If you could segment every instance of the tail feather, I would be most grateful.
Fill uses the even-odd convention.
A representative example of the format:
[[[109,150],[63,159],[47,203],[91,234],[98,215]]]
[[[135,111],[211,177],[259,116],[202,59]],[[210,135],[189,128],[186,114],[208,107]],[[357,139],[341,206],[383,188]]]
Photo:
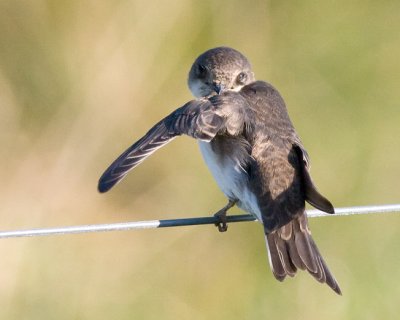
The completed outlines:
[[[327,265],[323,259],[314,241],[308,228],[308,224],[306,215],[302,214],[281,228],[266,235],[266,240],[269,251],[269,259],[273,274],[279,281],[283,281],[287,275],[293,277],[296,273],[298,269],[306,270],[318,281],[326,284],[333,289],[336,293],[341,294],[341,291],[337,282],[329,270]]]
[[[299,217],[298,219],[291,222],[294,231],[293,233],[295,245],[298,253],[307,270],[314,273],[318,271],[317,261],[314,250],[312,248],[310,240],[311,239],[309,231],[307,227],[302,226],[301,222]],[[279,229],[277,232],[279,238]]]
[[[291,237],[291,239],[285,243],[287,244],[290,258],[295,266],[299,269],[304,270],[306,269],[306,266],[301,257],[299,254],[296,243],[294,237]]]
[[[266,239],[267,243],[268,251],[269,262],[273,273],[276,279],[280,281],[283,281],[288,273],[286,271],[284,267],[284,265],[279,254],[277,247],[275,243],[275,237],[274,237],[267,235]]]
[[[281,238],[277,237],[274,238],[275,242],[275,243],[279,256],[281,262],[286,274],[290,276],[290,277],[294,277],[297,271],[297,269],[291,259],[285,242],[286,241]]]
[[[337,282],[333,275],[330,271],[327,265],[319,251],[315,243],[311,237],[311,242],[314,249],[318,256],[319,264],[324,275],[323,279],[319,282],[325,283],[334,290],[337,294],[341,295],[342,293],[338,283]]]

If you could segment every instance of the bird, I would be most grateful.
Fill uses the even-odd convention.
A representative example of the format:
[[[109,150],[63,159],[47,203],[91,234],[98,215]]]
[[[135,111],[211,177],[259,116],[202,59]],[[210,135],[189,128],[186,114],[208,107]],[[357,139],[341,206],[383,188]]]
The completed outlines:
[[[207,50],[198,57],[191,66],[188,78],[188,86],[195,98],[174,111],[156,124],[140,139],[119,156],[101,176],[98,186],[99,193],[106,192],[123,179],[129,172],[157,150],[181,135],[186,135],[196,139],[205,162],[219,187],[229,202],[215,213],[218,229],[222,232],[227,231],[226,214],[229,209],[236,206],[251,214],[263,224],[269,263],[276,280],[283,281],[287,276],[294,277],[299,269],[308,271],[317,281],[326,284],[335,292],[341,296],[341,290],[338,283],[328,267],[311,235],[305,208],[306,201],[317,209],[330,214],[334,214],[334,208],[330,201],[318,191],[310,175],[310,162],[309,157],[289,117],[285,103],[281,95],[271,84],[256,79],[249,60],[241,53],[233,48],[222,46]]]

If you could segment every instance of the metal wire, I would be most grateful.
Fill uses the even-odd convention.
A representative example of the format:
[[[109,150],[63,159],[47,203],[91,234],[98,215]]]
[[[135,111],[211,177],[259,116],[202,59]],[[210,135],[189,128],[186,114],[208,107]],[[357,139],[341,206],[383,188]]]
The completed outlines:
[[[9,231],[4,231],[0,232],[0,238],[31,237],[40,236],[59,235],[97,232],[124,231],[130,230],[160,228],[195,225],[214,224],[220,220],[212,216],[210,217],[184,218],[180,219],[158,220],[140,221],[119,223],[73,226],[49,228],[33,229]],[[318,210],[311,210],[307,211],[308,217],[331,217],[366,214],[374,214],[396,212],[400,212],[400,204],[392,204],[388,205],[366,206],[335,208],[335,214],[327,214]],[[251,215],[232,215],[227,217],[227,223],[250,221],[256,221],[255,217]]]

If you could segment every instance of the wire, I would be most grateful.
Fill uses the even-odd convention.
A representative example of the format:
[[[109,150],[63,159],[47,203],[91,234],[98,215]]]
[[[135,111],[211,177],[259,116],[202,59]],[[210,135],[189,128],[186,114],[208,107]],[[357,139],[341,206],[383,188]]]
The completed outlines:
[[[9,231],[4,231],[0,232],[0,238],[30,237],[55,235],[76,234],[94,232],[127,231],[127,230],[146,229],[197,225],[214,224],[220,221],[217,217],[212,216],[210,217],[203,217],[161,220],[154,220],[130,222],[105,224],[87,225],[47,228]],[[392,204],[388,205],[366,206],[335,208],[335,214],[327,214],[318,210],[311,210],[307,211],[308,217],[332,217],[353,215],[385,213],[396,212],[400,212],[400,204]],[[255,217],[251,215],[231,215],[227,217],[227,223],[250,221],[256,221]]]

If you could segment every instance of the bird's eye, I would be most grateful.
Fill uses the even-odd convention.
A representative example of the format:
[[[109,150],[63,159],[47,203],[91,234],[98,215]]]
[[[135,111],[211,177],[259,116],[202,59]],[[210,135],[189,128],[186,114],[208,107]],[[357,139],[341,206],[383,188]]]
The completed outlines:
[[[247,80],[247,74],[243,72],[242,72],[238,74],[237,79],[237,83],[241,84],[245,84]]]
[[[205,76],[207,72],[207,68],[203,65],[199,64],[197,68],[197,70],[198,76],[202,78],[205,77]]]

